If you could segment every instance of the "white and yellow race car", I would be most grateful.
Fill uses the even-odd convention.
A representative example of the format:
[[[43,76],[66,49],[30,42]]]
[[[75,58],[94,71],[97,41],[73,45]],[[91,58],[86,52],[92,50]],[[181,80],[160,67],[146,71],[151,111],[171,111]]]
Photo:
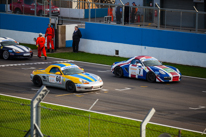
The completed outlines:
[[[40,87],[43,83],[43,85],[56,87],[65,89],[70,92],[81,91],[87,91],[98,90],[102,89],[103,85],[103,83],[102,79],[98,76],[94,74],[89,73],[85,73],[83,69],[82,69],[76,65],[71,63],[61,63],[57,64],[53,64],[47,67],[46,69],[34,70],[30,76],[32,81],[33,81],[34,85]]]

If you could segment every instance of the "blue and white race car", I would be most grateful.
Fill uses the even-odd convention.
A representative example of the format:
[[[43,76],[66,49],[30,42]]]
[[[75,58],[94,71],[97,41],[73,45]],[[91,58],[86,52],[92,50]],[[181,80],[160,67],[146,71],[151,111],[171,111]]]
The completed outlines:
[[[33,57],[33,53],[31,49],[30,48],[25,46],[19,45],[20,44],[13,39],[6,37],[0,37],[0,57],[4,57],[2,58],[6,60],[8,59],[15,58],[31,58]]]
[[[146,80],[150,82],[167,82],[180,81],[181,79],[181,75],[180,71],[176,68],[171,66],[162,65],[162,64],[160,61],[153,57],[147,56],[135,56],[126,61],[119,62],[115,62],[111,67],[111,70],[115,76],[120,77],[128,77],[142,79]]]

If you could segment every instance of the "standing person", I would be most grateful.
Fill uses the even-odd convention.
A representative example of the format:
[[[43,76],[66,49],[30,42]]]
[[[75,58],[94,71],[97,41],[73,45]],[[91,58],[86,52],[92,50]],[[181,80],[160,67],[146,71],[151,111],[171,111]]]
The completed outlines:
[[[116,8],[116,22],[117,24],[121,24],[121,18],[122,18],[122,8],[119,6]],[[120,5],[120,4],[119,4]]]
[[[131,18],[131,22],[134,23],[135,21],[135,17],[137,13],[137,10],[139,10],[135,7],[132,8]],[[132,4],[133,6],[137,6],[134,1]]]
[[[79,53],[78,52],[78,48],[80,39],[82,36],[82,35],[79,29],[78,30],[78,26],[75,26],[75,29],[73,33],[73,38],[72,36],[73,40],[72,46],[73,48],[73,52]]]
[[[36,41],[36,45],[38,48],[38,57],[41,58],[41,50],[43,52],[45,59],[46,61],[47,59],[46,51],[45,48],[45,44],[44,46],[45,42],[45,38],[43,36],[42,38],[42,33],[39,33],[39,36]]]
[[[128,23],[129,21],[129,3],[128,1],[125,5],[124,18],[124,24]]]
[[[50,52],[50,44],[51,42],[51,47],[52,51],[51,51],[53,54],[54,50],[54,46],[53,41],[54,37],[55,33],[54,35],[54,29],[50,26],[52,25],[48,24],[48,28],[46,29],[45,38],[47,37],[47,52]]]
[[[108,16],[111,16],[111,21],[113,21],[113,10],[111,6],[109,9],[108,7]]]

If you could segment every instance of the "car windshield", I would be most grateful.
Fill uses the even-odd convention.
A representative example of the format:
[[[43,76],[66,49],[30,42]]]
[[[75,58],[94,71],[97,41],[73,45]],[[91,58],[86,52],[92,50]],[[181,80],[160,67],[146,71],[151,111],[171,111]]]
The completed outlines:
[[[158,66],[162,65],[162,63],[155,59],[151,59],[153,60],[147,60],[143,61],[143,64],[146,66]]]
[[[16,45],[18,44],[14,41],[5,41],[1,42],[1,45],[6,46],[12,45]]]
[[[63,74],[65,75],[69,75],[83,73],[84,71],[83,70],[77,67],[72,67],[74,68],[70,68],[62,70]]]

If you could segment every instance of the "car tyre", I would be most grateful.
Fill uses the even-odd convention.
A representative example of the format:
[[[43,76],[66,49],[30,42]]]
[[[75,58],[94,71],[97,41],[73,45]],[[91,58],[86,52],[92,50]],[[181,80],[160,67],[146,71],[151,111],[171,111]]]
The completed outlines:
[[[35,75],[33,78],[33,82],[35,86],[39,87],[42,86],[42,81],[40,77],[41,76]]]
[[[16,9],[15,12],[17,14],[22,14],[20,9]]]
[[[121,77],[123,76],[123,71],[121,67],[117,66],[116,68],[115,66],[114,72],[115,76],[120,78]]]
[[[152,83],[155,82],[156,82],[156,77],[154,73],[150,71],[150,72],[147,73],[147,81]]]
[[[43,10],[39,11],[38,15],[41,16],[43,16],[43,11],[41,11]]]
[[[8,51],[4,50],[6,51],[4,51],[2,57],[3,55],[3,59],[8,60],[10,56]]]
[[[76,92],[76,88],[75,84],[71,81],[68,81],[66,84],[66,90],[69,92]]]

